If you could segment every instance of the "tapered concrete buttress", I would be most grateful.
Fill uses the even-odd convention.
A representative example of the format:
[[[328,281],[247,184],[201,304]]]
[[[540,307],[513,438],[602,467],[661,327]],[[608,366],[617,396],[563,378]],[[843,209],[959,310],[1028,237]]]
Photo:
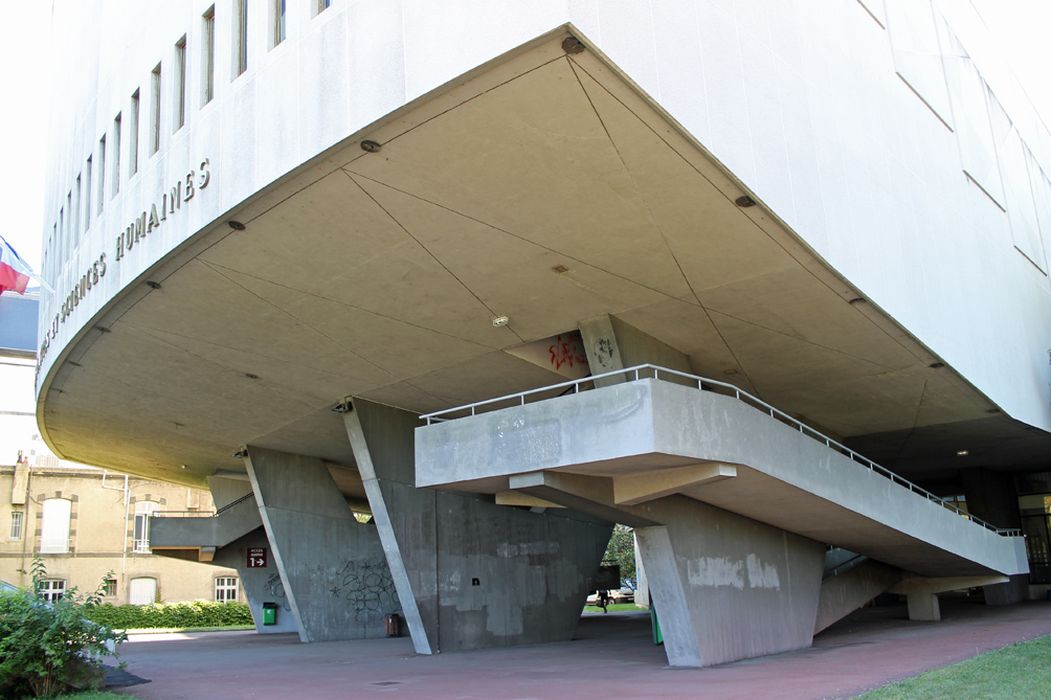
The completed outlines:
[[[813,638],[821,585],[825,548],[822,544],[682,496],[670,496],[632,509],[664,524],[635,530],[649,583],[651,599],[659,617],[670,666],[705,666],[810,646]]]
[[[241,587],[247,600],[257,632],[265,634],[299,632],[298,624],[293,615],[275,562],[269,557],[265,567],[247,568],[248,548],[271,547],[261,523],[256,529],[222,547],[217,548],[212,563],[216,565],[237,569]],[[222,508],[252,493],[251,483],[246,479],[242,480],[219,477],[209,477],[208,483],[216,508]],[[265,602],[278,605],[278,612],[275,625],[263,625],[262,607]],[[249,502],[252,508],[259,508],[253,499]]]
[[[415,487],[414,431],[420,420],[412,413],[356,399],[352,411],[344,415],[347,430],[412,639],[418,653],[565,640],[571,639],[588,593],[592,588],[612,527],[610,523],[568,510],[554,509],[539,513],[527,509],[496,505],[490,496]]]
[[[380,637],[385,636],[383,620],[387,614],[400,612],[401,608],[375,525],[358,523],[322,460],[249,446],[245,461],[289,611],[297,623],[300,639],[305,642]],[[274,581],[269,581],[275,598],[279,592]]]

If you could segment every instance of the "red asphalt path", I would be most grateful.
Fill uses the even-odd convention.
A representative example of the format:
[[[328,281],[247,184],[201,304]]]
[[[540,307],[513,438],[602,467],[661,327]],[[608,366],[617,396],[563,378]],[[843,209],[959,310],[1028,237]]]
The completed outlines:
[[[407,638],[300,644],[295,636],[229,632],[151,636],[141,635],[124,646],[122,654],[130,673],[152,680],[120,691],[136,697],[175,700],[183,698],[389,698],[393,697],[474,699],[591,698],[789,698],[794,699],[846,697],[1026,639],[1051,633],[1051,602],[1034,602],[1004,607],[990,607],[964,601],[943,601],[941,623],[909,622],[902,606],[860,610],[817,637],[813,648],[703,669],[670,669],[662,649],[650,643],[648,616],[635,614],[584,615],[573,642],[442,654],[430,657],[414,655]]]

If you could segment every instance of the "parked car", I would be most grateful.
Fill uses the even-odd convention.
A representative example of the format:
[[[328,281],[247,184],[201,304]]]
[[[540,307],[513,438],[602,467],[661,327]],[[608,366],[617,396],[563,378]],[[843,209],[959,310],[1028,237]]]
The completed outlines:
[[[629,586],[625,585],[618,589],[612,590],[609,593],[610,599],[612,603],[633,603],[635,599],[635,591]]]

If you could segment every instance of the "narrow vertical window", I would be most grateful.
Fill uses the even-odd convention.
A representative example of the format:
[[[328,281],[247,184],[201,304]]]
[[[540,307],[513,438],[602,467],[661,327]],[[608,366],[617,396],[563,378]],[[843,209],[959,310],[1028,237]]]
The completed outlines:
[[[116,196],[120,190],[120,178],[121,172],[120,168],[121,152],[122,128],[122,117],[120,113],[114,118],[113,128],[113,160],[111,181],[112,183],[112,196]]]
[[[22,538],[23,526],[23,521],[24,515],[22,511],[13,511],[11,514],[11,521],[9,535],[9,539],[15,540],[19,540]]]
[[[150,553],[149,531],[150,527],[150,516],[158,509],[158,503],[151,501],[139,501],[135,503],[135,510],[133,551],[137,553]]]
[[[133,94],[130,108],[129,141],[129,176],[133,175],[137,172],[138,166],[138,151],[139,129],[140,105],[140,91],[136,90]]]
[[[86,162],[85,171],[85,185],[83,201],[84,201],[84,231],[88,230],[90,226],[93,206],[92,205],[93,184],[92,179],[93,161],[93,157],[89,156]]]
[[[103,210],[105,198],[106,166],[106,137],[104,134],[100,140],[98,146],[98,188],[96,205],[99,215]]]
[[[55,239],[55,243],[58,247],[58,259],[56,268],[60,269],[65,258],[64,254],[65,250],[65,207],[59,208],[59,219],[58,238]]]
[[[42,505],[42,519],[39,552],[44,553],[67,553],[69,549],[69,539],[71,508],[71,501],[63,498],[51,498],[44,501]]]
[[[80,212],[82,204],[81,187],[82,179],[79,173],[75,180],[75,198],[71,204],[71,247],[79,239],[80,225]]]
[[[272,32],[270,46],[273,48],[282,42],[286,37],[286,0],[271,0],[272,26]]]
[[[233,27],[234,35],[233,46],[234,50],[232,79],[237,77],[246,71],[247,67],[247,5],[246,0],[234,0],[234,10]]]
[[[185,125],[186,66],[186,37],[185,35],[175,44],[175,82],[173,132],[177,131]]]
[[[202,100],[201,105],[209,103],[214,98],[214,51],[215,47],[214,32],[215,18],[213,5],[203,14],[202,41]]]
[[[157,64],[151,72],[151,111],[150,134],[150,155],[156,153],[160,148],[161,105],[162,85],[161,64]]]
[[[318,14],[326,9],[331,6],[331,0],[315,0],[314,5],[314,15]]]

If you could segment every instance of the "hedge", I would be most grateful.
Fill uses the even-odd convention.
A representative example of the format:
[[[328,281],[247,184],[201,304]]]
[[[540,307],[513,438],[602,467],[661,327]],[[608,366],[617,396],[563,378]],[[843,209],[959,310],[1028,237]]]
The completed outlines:
[[[95,622],[116,629],[216,627],[238,625],[251,625],[253,622],[248,605],[236,602],[222,603],[202,601],[166,603],[144,605],[119,605],[105,604],[95,607],[88,612],[88,617]]]

